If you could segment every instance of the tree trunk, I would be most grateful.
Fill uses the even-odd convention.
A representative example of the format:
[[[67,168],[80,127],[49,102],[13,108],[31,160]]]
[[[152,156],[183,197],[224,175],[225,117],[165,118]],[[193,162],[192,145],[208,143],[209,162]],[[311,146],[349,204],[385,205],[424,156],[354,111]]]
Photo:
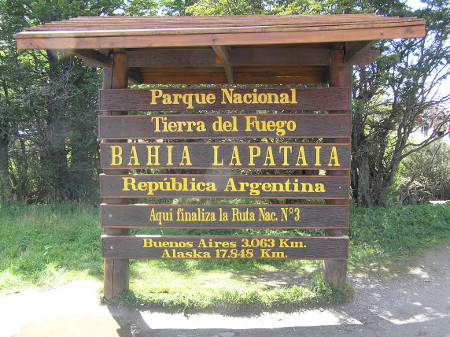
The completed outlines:
[[[9,138],[6,132],[1,131],[0,134],[0,201],[4,203],[13,202],[13,195],[11,182],[9,174]]]

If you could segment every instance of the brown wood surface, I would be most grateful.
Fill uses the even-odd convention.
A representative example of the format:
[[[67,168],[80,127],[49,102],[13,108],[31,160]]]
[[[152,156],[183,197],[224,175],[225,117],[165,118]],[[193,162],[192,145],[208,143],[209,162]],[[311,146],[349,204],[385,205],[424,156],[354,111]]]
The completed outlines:
[[[157,115],[117,116],[113,117],[99,116],[99,138],[104,139],[201,139],[234,138],[238,139],[247,138],[253,139],[262,138],[322,138],[326,137],[341,138],[349,138],[351,130],[351,116],[347,114],[295,114],[290,114],[201,114]],[[284,120],[286,127],[289,122],[295,123],[295,130],[291,131],[285,127],[286,133],[276,135],[282,131],[259,131],[254,123],[262,123],[277,122],[282,123]],[[178,128],[176,132],[164,128],[163,122],[177,125],[195,122],[196,126],[190,129],[186,126]],[[198,130],[198,126],[204,124],[205,131]],[[253,123],[248,126],[248,122]],[[226,127],[230,131],[225,131]]]
[[[129,288],[129,260],[123,259],[118,260],[105,258],[104,263],[104,297],[108,300],[113,298]],[[126,88],[128,84],[127,59],[127,54],[118,52],[120,53],[112,53],[111,67],[104,70],[103,77],[103,88],[113,89]],[[105,228],[104,233],[111,236],[118,235],[128,235],[128,229],[118,228]],[[128,204],[128,199],[122,199],[118,198],[110,199],[104,198],[103,202],[110,204],[124,205]],[[106,170],[102,171],[107,174],[126,174],[127,170],[114,169]],[[107,116],[116,115],[123,115],[128,112],[123,111],[119,112],[105,111],[103,114]]]
[[[138,28],[143,29],[158,29],[169,28],[174,30],[201,27],[207,28],[218,27],[228,28],[231,27],[246,27],[250,28],[254,26],[256,30],[260,27],[267,27],[271,26],[276,27],[302,26],[308,27],[324,25],[329,25],[334,23],[343,25],[348,24],[352,25],[384,23],[394,23],[403,22],[406,24],[421,21],[420,19],[412,18],[385,17],[374,14],[340,14],[336,15],[288,15],[284,16],[268,15],[213,16],[174,16],[170,17],[148,16],[144,17],[108,16],[100,17],[90,16],[84,16],[61,21],[55,21],[36,27],[25,28],[26,31],[57,31],[63,28],[69,30],[96,30]]]
[[[100,194],[104,198],[238,198],[265,199],[263,198],[286,199],[348,199],[349,187],[349,177],[308,176],[272,176],[242,175],[201,175],[197,174],[187,175],[168,174],[138,175],[100,175]]]
[[[327,73],[328,75],[328,67],[322,66],[311,66],[307,67],[280,67],[267,69],[263,67],[233,67],[233,74],[234,84],[288,84],[292,85],[307,84],[324,84],[328,82]],[[140,68],[143,83],[150,84],[214,84],[227,84],[228,82],[225,71],[218,67],[210,68],[201,67],[179,69],[174,71],[167,67],[158,69],[148,68]]]
[[[338,87],[343,86],[352,87],[352,67],[344,63],[345,56],[342,50],[335,50],[331,53],[330,76],[330,85]],[[341,288],[345,287],[347,279],[347,261],[324,261],[324,276],[327,282],[336,287]],[[347,229],[329,229],[325,231],[325,235],[341,237],[340,236],[349,234]],[[327,200],[326,203],[334,205],[349,205],[349,197],[345,200]],[[350,177],[350,172],[346,171],[337,171],[328,171],[326,175],[333,176],[343,175]],[[351,109],[340,111],[339,112],[351,116]],[[346,140],[350,143],[350,137]],[[329,140],[335,142],[337,140]]]
[[[185,237],[173,236],[128,236],[118,237],[102,236],[102,250],[104,258],[149,259],[268,259],[338,259],[347,259],[348,237],[331,238],[327,237],[301,237],[297,236],[285,237],[249,236],[251,237],[231,236],[189,236]]]
[[[307,43],[352,41],[423,37],[425,32],[424,26],[420,24],[416,26],[404,26],[365,28],[367,27],[351,27],[355,29],[333,30],[333,26],[326,30],[313,30],[305,31],[301,29],[294,29],[290,31],[272,32],[268,31],[231,33],[211,33],[186,35],[138,35],[142,32],[118,31],[113,33],[117,35],[109,35],[103,33],[94,37],[88,32],[82,36],[78,34],[68,34],[64,35],[48,33],[40,34],[24,32],[20,37],[16,35],[18,49],[100,49],[131,48],[166,47],[202,46],[221,45],[226,46],[239,45],[302,44]]]
[[[249,67],[260,66],[268,67],[275,66],[329,66],[330,49],[325,47],[320,48],[317,46],[289,46],[279,45],[272,48],[262,47],[254,47],[234,46],[228,49],[229,59],[228,61],[231,65],[240,67],[245,66]],[[163,67],[212,67],[218,65],[217,61],[216,54],[211,47],[190,49],[186,48],[141,49],[131,50],[127,51],[130,67],[147,67],[155,69]]]
[[[286,170],[290,169],[315,170],[343,170],[350,169],[350,144],[298,143],[206,143],[202,142],[194,143],[154,143],[104,143],[100,145],[101,163],[101,168],[106,169],[118,168],[129,169],[213,169],[277,169]]]
[[[365,41],[394,38],[419,37],[424,36],[424,21],[416,18],[389,18],[373,15],[364,15],[360,16],[350,15],[304,16],[296,15],[294,16],[231,16],[226,18],[220,17],[180,17],[176,20],[165,17],[121,18],[98,17],[89,19],[81,18],[46,24],[37,28],[32,28],[15,35],[19,48],[64,49],[131,48],[141,48],[171,46],[244,45],[331,42],[354,41]]]
[[[101,209],[101,222],[103,227],[122,228],[181,228],[189,229],[200,228],[206,229],[271,228],[279,229],[314,228],[347,228],[349,220],[349,206],[311,205],[298,205],[294,204],[276,205],[163,205],[129,205],[123,206],[102,204]]]
[[[348,88],[288,88],[198,88],[174,89],[170,88],[150,89],[100,90],[100,110],[131,111],[162,111],[209,110],[334,110],[342,110],[349,109]],[[240,97],[247,95],[250,103],[239,103],[237,98],[230,102],[235,96]],[[275,99],[280,99],[281,94],[289,98],[289,103],[276,103]],[[254,103],[254,96],[265,98],[266,102]],[[272,99],[273,103],[267,102],[267,94],[273,94],[277,97]],[[206,103],[207,96],[215,100],[210,103]],[[166,95],[172,104],[165,103]],[[183,98],[178,97],[183,94]]]

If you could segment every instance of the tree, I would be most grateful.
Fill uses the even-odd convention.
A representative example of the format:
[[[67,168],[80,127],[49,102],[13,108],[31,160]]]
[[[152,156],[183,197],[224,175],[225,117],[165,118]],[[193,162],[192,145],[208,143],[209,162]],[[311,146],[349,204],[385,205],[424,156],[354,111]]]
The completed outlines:
[[[393,184],[401,162],[404,158],[436,141],[439,136],[435,133],[430,133],[429,137],[419,144],[409,141],[410,134],[419,127],[417,123],[419,117],[424,116],[431,110],[449,102],[450,94],[440,96],[436,89],[447,76],[449,71],[450,49],[448,38],[450,19],[450,10],[448,1],[429,1],[428,6],[423,9],[408,13],[406,7],[402,8],[399,14],[415,15],[427,20],[427,33],[425,38],[400,41],[394,40],[382,42],[378,46],[382,51],[383,56],[379,57],[371,66],[356,68],[355,75],[353,127],[352,138],[353,155],[352,164],[352,181],[353,197],[360,206],[386,206],[389,189]]]
[[[2,51],[0,55],[1,78],[2,84],[0,99],[2,103],[0,119],[0,154],[1,158],[0,171],[0,199],[4,202],[17,200],[46,202],[80,198],[88,193],[83,187],[93,186],[92,181],[96,179],[95,165],[98,152],[95,135],[96,113],[96,97],[101,77],[95,70],[83,67],[81,61],[72,55],[57,55],[52,51],[17,51],[12,35],[26,27],[54,20],[59,20],[81,15],[104,15],[112,14],[123,6],[123,2],[118,0],[85,1],[55,0],[1,0],[0,5],[0,15]]]
[[[388,16],[417,16],[427,20],[427,33],[425,38],[404,40],[389,40],[378,43],[376,48],[382,50],[382,55],[369,66],[354,68],[352,150],[353,154],[351,177],[353,196],[356,203],[365,206],[386,206],[389,189],[393,183],[401,161],[408,156],[437,140],[437,135],[432,133],[428,139],[418,144],[409,141],[409,137],[417,128],[418,117],[435,108],[446,104],[450,98],[449,94],[439,97],[435,89],[447,78],[449,72],[450,46],[448,36],[450,24],[449,2],[440,0],[423,1],[425,5],[423,9],[413,10],[398,0],[376,1],[346,0],[337,1],[295,0],[267,1],[263,2],[222,0],[216,2],[209,0],[201,0],[187,10],[196,15],[263,14],[273,13],[280,14],[332,14],[375,13]]]

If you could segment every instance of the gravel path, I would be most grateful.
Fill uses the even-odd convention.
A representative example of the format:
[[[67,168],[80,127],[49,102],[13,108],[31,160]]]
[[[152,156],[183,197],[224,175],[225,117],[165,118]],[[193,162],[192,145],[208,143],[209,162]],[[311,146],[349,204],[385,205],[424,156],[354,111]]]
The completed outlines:
[[[394,275],[360,276],[350,274],[349,278],[356,292],[355,299],[349,304],[319,309],[301,311],[292,313],[266,313],[255,316],[193,315],[155,313],[122,307],[101,305],[98,300],[100,283],[93,281],[84,281],[74,282],[58,288],[46,291],[33,291],[29,290],[0,297],[0,337],[138,337],[245,337],[249,336],[274,337],[292,336],[327,337],[415,336],[450,337],[450,242],[427,251],[420,257],[394,270],[401,270]]]

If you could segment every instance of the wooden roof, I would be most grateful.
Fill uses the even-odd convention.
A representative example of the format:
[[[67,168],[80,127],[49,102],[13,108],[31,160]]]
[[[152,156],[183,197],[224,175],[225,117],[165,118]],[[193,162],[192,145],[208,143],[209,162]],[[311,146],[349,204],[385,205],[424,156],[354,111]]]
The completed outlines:
[[[278,83],[283,84],[298,83],[326,83],[330,49],[343,49],[346,54],[346,62],[350,64],[368,64],[377,53],[369,48],[380,39],[423,37],[425,32],[425,21],[415,18],[382,17],[372,14],[349,14],[351,15],[263,16],[151,17],[80,17],[30,28],[15,35],[19,49],[55,49],[68,50],[84,58],[90,66],[110,66],[109,50],[124,49],[127,54],[131,80],[137,83],[217,83]]]

